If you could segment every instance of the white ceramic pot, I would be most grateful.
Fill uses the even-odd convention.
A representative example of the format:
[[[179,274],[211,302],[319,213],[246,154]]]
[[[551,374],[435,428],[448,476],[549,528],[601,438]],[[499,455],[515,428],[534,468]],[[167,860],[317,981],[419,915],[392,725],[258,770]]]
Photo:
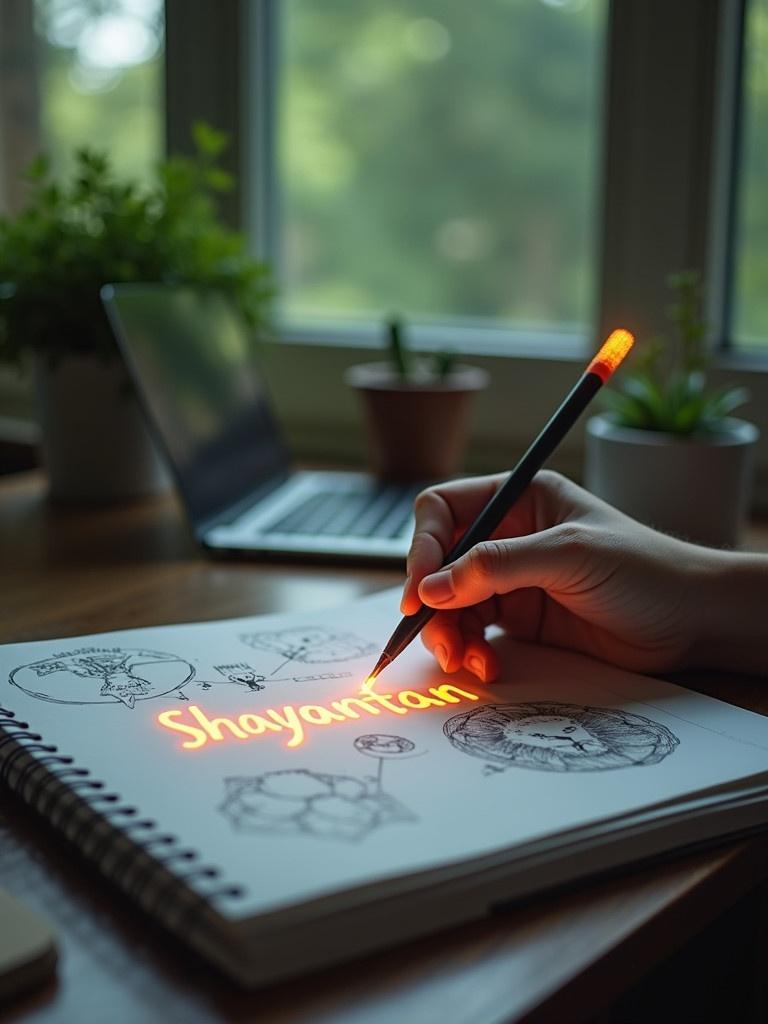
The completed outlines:
[[[49,481],[50,496],[57,501],[106,502],[158,493],[170,487],[170,478],[156,450],[122,363],[115,359],[108,362],[84,356],[63,357],[54,367],[41,357],[34,360],[34,371],[39,419],[42,432],[42,454]]]
[[[636,519],[669,533],[698,543],[720,547],[736,547],[748,510],[751,491],[753,452],[759,433],[754,424],[735,418],[724,419],[722,430],[710,436],[685,439],[665,433],[617,427],[607,415],[597,415],[588,421],[586,431],[585,487],[593,493]]]

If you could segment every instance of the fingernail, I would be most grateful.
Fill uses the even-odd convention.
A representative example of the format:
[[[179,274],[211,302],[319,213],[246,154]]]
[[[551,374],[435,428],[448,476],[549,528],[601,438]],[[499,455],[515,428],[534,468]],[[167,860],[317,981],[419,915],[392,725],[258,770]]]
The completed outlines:
[[[450,600],[454,597],[454,591],[450,572],[438,572],[422,580],[420,587],[420,592],[429,602],[438,604],[446,602]]]
[[[410,574],[408,574],[404,585],[403,595],[401,599],[400,606],[401,612],[405,614],[405,606],[406,598],[409,592],[411,585],[412,580]]]
[[[448,657],[447,649],[442,645],[436,645],[434,652],[437,659],[443,671],[447,671]]]
[[[473,655],[467,658],[467,666],[470,671],[478,677],[481,681],[485,681],[485,662],[481,657]]]

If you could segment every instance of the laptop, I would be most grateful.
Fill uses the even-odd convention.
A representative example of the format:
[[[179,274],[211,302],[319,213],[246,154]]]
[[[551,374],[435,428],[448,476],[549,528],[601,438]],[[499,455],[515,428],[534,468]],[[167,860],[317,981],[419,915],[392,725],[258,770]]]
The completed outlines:
[[[126,284],[105,286],[100,295],[154,436],[173,473],[196,539],[206,548],[216,551],[402,562],[407,552],[413,528],[412,503],[423,484],[396,485],[378,482],[370,475],[355,472],[297,471],[293,469],[258,366],[256,347],[246,326],[223,295],[179,286]]]

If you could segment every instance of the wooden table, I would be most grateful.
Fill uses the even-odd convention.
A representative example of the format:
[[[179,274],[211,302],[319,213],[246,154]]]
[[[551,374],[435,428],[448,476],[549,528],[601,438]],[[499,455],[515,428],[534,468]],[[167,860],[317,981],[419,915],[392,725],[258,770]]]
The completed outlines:
[[[173,1021],[345,1022],[447,1024],[531,1020],[574,1021],[590,1018],[713,919],[766,880],[768,844],[763,838],[740,842],[543,898],[479,924],[439,935],[363,961],[254,994],[241,994],[98,878],[91,869],[18,803],[5,797],[0,819],[0,883],[49,918],[58,934],[61,956],[57,981],[17,1002],[1,1019],[34,1024]],[[94,631],[329,606],[400,581],[396,571],[206,560],[191,542],[172,497],[101,509],[55,509],[45,502],[41,478],[25,473],[0,484],[0,642],[74,635]],[[768,714],[768,687],[756,680],[696,677],[685,684]],[[768,548],[768,531],[759,529],[749,540],[761,548]]]

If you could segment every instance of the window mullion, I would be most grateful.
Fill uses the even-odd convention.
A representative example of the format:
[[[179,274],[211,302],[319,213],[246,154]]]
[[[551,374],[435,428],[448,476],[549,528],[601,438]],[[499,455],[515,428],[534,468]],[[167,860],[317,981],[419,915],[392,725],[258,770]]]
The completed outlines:
[[[606,110],[603,167],[604,197],[600,275],[600,321],[603,332],[621,321],[643,338],[655,336],[667,329],[666,312],[670,300],[665,277],[676,270],[695,268],[708,275],[712,272],[710,254],[717,239],[710,227],[718,79],[722,15],[730,0],[612,0],[609,14],[606,78]]]
[[[254,256],[268,261],[274,266],[279,266],[279,235],[277,231],[278,187],[275,162],[276,124],[277,113],[276,72],[279,55],[279,19],[275,0],[245,0],[242,8],[243,30],[241,35],[242,87],[243,91],[242,106],[241,136],[243,140],[241,174],[247,201],[243,208],[243,227]]]
[[[40,121],[37,47],[34,30],[34,8],[30,0],[4,0],[0,5],[0,66],[2,70],[2,87],[0,91],[0,209],[14,214],[21,207],[25,191],[23,172],[40,149]]]
[[[710,325],[713,345],[721,351],[730,347],[729,331],[730,327],[735,250],[736,175],[740,145],[744,98],[743,87],[745,0],[721,4],[717,75],[717,106],[715,112],[715,131],[709,216],[709,250],[706,276],[707,294],[706,317]]]
[[[240,42],[244,28],[244,4],[239,0],[212,4],[207,0],[165,0],[166,18],[166,145],[169,153],[190,153],[193,149],[191,132],[194,122],[202,120],[229,135],[230,145],[221,162],[236,177],[236,187],[221,200],[222,213],[231,224],[241,227],[243,219],[244,198],[240,173],[242,162],[241,101],[242,97],[243,53]]]

